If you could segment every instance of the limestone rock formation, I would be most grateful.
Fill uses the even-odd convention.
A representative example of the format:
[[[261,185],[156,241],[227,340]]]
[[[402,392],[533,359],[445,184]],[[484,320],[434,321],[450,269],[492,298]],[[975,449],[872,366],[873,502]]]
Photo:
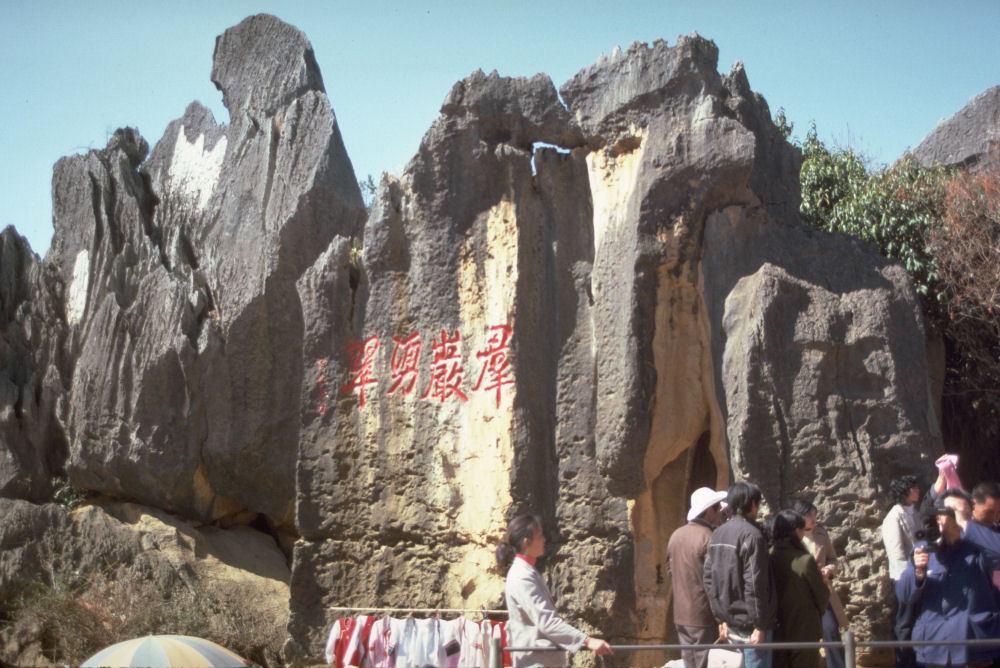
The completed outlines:
[[[761,483],[769,509],[782,508],[800,494],[817,501],[846,560],[843,580],[856,631],[885,636],[889,595],[883,557],[872,549],[886,505],[882,491],[894,474],[923,471],[938,448],[927,423],[928,389],[920,307],[904,270],[855,240],[805,229],[797,218],[799,155],[774,128],[765,101],[753,93],[739,63],[727,77],[716,74],[717,51],[712,42],[690,35],[674,46],[637,44],[582,71],[560,88],[564,112],[547,78],[506,79],[477,72],[455,85],[402,177],[382,177],[358,262],[342,240],[334,243],[298,285],[307,325],[297,517],[301,538],[294,555],[289,658],[316,657],[334,606],[482,607],[500,603],[502,579],[490,571],[492,549],[510,515],[529,509],[542,513],[552,532],[547,569],[558,602],[584,628],[598,629],[620,642],[657,642],[670,637],[669,584],[661,571],[667,537],[684,519],[689,491],[700,485],[724,486],[735,477]],[[296,598],[296,591],[321,592],[317,598]]]
[[[59,161],[53,180],[56,233],[51,252],[40,265],[11,232],[0,238],[4,395],[0,483],[4,496],[43,496],[47,476],[65,469],[74,485],[206,522],[245,524],[260,514],[271,529],[295,540],[290,576],[287,661],[318,661],[337,606],[492,608],[502,604],[503,579],[493,566],[493,549],[510,517],[529,510],[542,514],[551,535],[545,569],[560,608],[574,623],[624,643],[671,640],[670,583],[662,568],[667,537],[683,520],[690,491],[747,477],[760,483],[771,511],[803,495],[816,502],[844,559],[841,589],[859,635],[887,637],[890,591],[878,534],[891,477],[925,470],[940,448],[927,422],[928,386],[921,311],[905,271],[859,241],[806,229],[797,217],[799,153],[782,138],[739,63],[722,77],[714,43],[695,35],[617,50],[557,88],[548,77],[508,78],[476,72],[455,85],[402,175],[383,176],[368,220],[309,42],[299,30],[264,15],[249,18],[217,39],[212,75],[231,114],[226,126],[194,102],[151,150],[135,129],[118,130],[105,149]]]
[[[960,165],[972,171],[980,170],[988,164],[998,165],[1000,161],[1000,86],[995,86],[975,96],[953,116],[940,122],[911,153],[922,165],[929,166],[940,164],[951,166]]]
[[[74,484],[210,520],[249,510],[291,527],[298,426],[302,321],[294,282],[333,237],[355,235],[365,212],[308,40],[297,30],[264,15],[248,19],[218,38],[213,76],[230,110],[231,124],[223,127],[197,102],[172,124],[146,161],[146,143],[134,131],[118,131],[107,149],[59,161],[54,179],[56,233],[48,260],[66,285],[74,378],[69,396],[69,473]]]
[[[13,228],[7,228],[0,235],[0,497],[42,500],[50,498],[52,477],[63,475],[67,446],[63,423],[60,419],[70,372],[61,351],[67,330],[61,315],[63,301],[58,282]]]

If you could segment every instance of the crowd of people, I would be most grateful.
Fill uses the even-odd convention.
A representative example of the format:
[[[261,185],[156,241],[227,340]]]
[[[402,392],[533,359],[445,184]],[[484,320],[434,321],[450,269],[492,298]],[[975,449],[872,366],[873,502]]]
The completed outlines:
[[[920,641],[1000,638],[1000,526],[1000,486],[991,482],[980,483],[969,494],[962,486],[956,470],[957,458],[951,454],[937,460],[938,477],[922,498],[918,479],[914,476],[904,476],[893,481],[891,489],[896,501],[882,525],[883,539],[889,560],[890,574],[897,602],[894,632],[896,639]],[[908,668],[914,666],[989,666],[998,664],[1000,647],[957,644],[922,646],[896,649],[896,665]]]
[[[680,644],[704,646],[681,652],[684,668],[708,668],[711,648],[721,641],[739,649],[746,668],[844,668],[845,657],[839,641],[848,621],[834,585],[838,555],[813,503],[802,499],[760,521],[763,492],[752,482],[738,481],[725,492],[702,487],[691,494],[687,522],[672,533],[667,546],[667,572],[671,580],[674,624]],[[906,475],[892,481],[890,492],[894,504],[881,525],[890,579],[896,599],[894,634],[897,640],[954,641],[1000,637],[1000,484],[980,483],[969,494],[961,487],[954,454],[937,460],[938,476],[922,498],[918,478]],[[558,616],[546,583],[535,567],[535,560],[545,552],[545,537],[538,517],[523,516],[513,520],[497,558],[508,571],[506,594],[511,646],[561,648],[571,652],[586,647],[603,656],[613,652],[608,643],[576,629]],[[1000,646],[954,644],[896,648],[896,666],[1000,666]],[[554,652],[515,655],[514,666],[562,665],[562,656]],[[820,642],[829,643],[821,649],[773,649],[759,645],[772,642]]]

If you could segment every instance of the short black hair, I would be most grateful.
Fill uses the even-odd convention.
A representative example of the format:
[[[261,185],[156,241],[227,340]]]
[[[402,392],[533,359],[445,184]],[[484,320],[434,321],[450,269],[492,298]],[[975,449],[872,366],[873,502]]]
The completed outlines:
[[[954,487],[947,490],[940,495],[937,500],[937,504],[943,502],[945,498],[954,497],[961,498],[970,503],[972,502],[972,497],[963,488]]]
[[[754,503],[760,504],[762,500],[762,493],[759,487],[751,482],[743,481],[739,481],[732,484],[728,490],[727,499],[727,504],[734,514],[744,516],[750,512],[751,508]]]
[[[976,485],[972,491],[972,498],[977,504],[981,504],[985,502],[987,498],[1000,499],[1000,486],[996,482],[988,481],[984,481]]]
[[[972,499],[970,495],[963,489],[959,488],[950,488],[941,494],[937,499],[934,506],[935,516],[946,515],[955,518],[955,510],[945,505],[945,500],[950,497],[955,497],[963,499],[971,505]]]
[[[774,519],[772,531],[772,540],[777,541],[786,538],[792,538],[797,540],[796,529],[800,529],[805,527],[805,521],[803,515],[796,511],[791,509],[786,509],[779,512]]]
[[[905,475],[891,480],[889,491],[895,503],[904,503],[911,489],[918,484],[918,480],[916,476],[912,475]]]
[[[804,499],[796,499],[792,505],[792,509],[804,517],[812,512],[817,511],[816,506],[811,502]]]

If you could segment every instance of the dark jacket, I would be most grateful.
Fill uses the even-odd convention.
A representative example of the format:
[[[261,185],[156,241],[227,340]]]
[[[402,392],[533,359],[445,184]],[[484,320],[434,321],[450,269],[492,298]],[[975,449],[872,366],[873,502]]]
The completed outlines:
[[[816,561],[799,542],[787,538],[776,541],[772,553],[772,562],[778,599],[779,621],[775,641],[818,641],[822,639],[822,616],[829,600],[829,592]]]
[[[773,629],[776,617],[776,596],[766,542],[762,533],[756,525],[740,516],[735,516],[714,531],[708,547],[703,575],[706,592],[714,617],[742,634],[748,634],[756,628],[763,630]]]

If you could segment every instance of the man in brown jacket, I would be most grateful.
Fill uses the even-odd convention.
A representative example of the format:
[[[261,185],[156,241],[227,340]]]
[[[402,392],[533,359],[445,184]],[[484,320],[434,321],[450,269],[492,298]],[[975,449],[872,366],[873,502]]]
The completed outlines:
[[[682,656],[685,668],[707,668],[709,646],[718,638],[719,628],[708,602],[703,583],[703,570],[707,547],[713,531],[721,520],[722,503],[727,497],[727,491],[717,491],[702,486],[691,495],[691,505],[687,517],[687,523],[673,532],[667,545],[667,572],[672,581],[674,622],[680,644],[706,644],[705,650],[682,650]]]

